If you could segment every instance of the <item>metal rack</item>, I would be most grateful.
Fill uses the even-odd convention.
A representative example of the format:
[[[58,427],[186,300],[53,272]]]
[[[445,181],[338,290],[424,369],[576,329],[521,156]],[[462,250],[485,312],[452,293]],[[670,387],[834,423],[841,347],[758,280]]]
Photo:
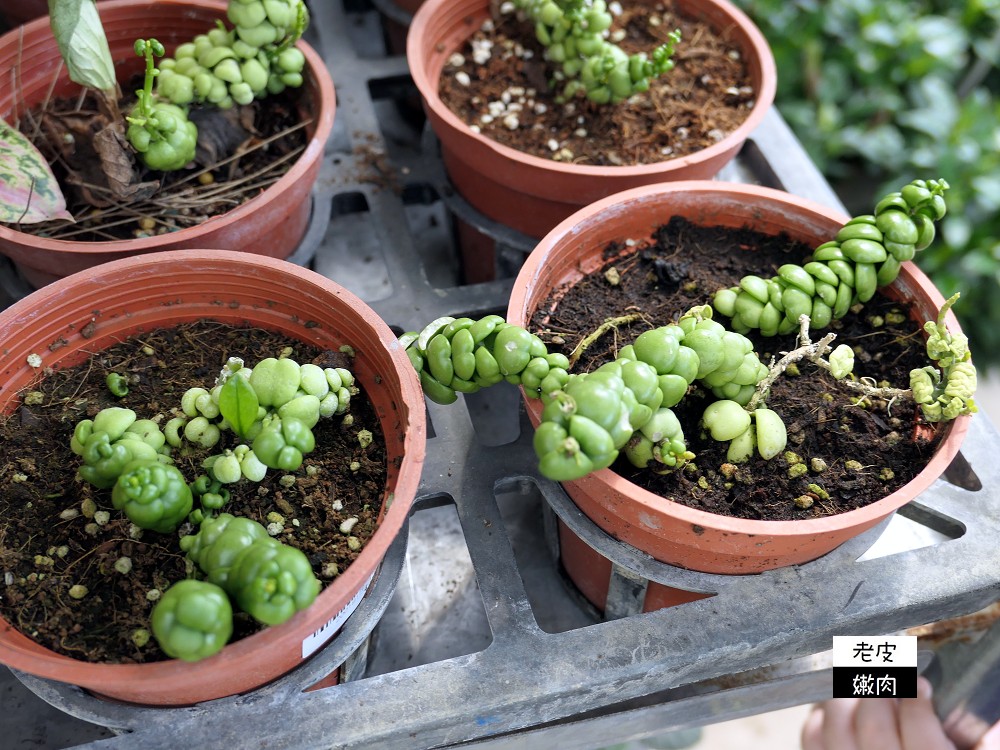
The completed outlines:
[[[824,655],[834,635],[875,635],[972,612],[1000,598],[996,540],[1000,527],[1000,470],[990,454],[999,437],[985,416],[975,416],[965,447],[945,476],[891,521],[812,563],[751,576],[726,577],[673,569],[611,539],[580,513],[559,486],[538,476],[527,423],[514,388],[499,386],[445,407],[429,404],[430,436],[422,481],[408,531],[390,551],[369,596],[320,656],[276,683],[246,695],[179,710],[140,708],[101,701],[76,688],[17,674],[18,680],[60,712],[44,716],[47,723],[86,721],[115,730],[77,735],[96,748],[364,747],[405,748],[449,746],[589,748],[828,698],[831,675]],[[413,94],[404,59],[382,53],[378,15],[367,5],[314,2],[311,40],[328,62],[339,94],[336,124],[314,196],[313,222],[294,259],[354,290],[399,331],[441,315],[504,311],[512,280],[509,271],[534,243],[487,220],[453,194],[441,167],[434,138],[412,115]],[[620,597],[615,619],[603,619],[574,594],[558,570],[554,515],[613,562],[617,584],[646,579],[715,596],[657,612],[637,615],[633,598]],[[774,110],[719,179],[765,184],[831,205],[841,205]],[[497,239],[500,279],[483,284],[458,284],[449,222],[455,215]],[[304,693],[305,689],[338,664],[345,664],[344,684]],[[865,551],[892,535],[909,540],[904,550]],[[25,291],[8,267],[1,288],[14,298]],[[21,721],[38,721],[39,711],[27,703]],[[367,648],[372,619],[380,620]]]

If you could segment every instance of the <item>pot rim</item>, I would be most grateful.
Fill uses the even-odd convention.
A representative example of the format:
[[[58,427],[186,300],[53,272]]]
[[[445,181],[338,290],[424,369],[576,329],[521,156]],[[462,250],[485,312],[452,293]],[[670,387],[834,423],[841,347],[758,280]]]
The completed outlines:
[[[646,490],[608,468],[597,471],[580,480],[563,483],[568,487],[591,484],[607,485],[608,491],[620,493],[651,513],[663,513],[666,506],[670,515],[685,523],[726,532],[776,537],[818,534],[879,520],[915,498],[939,478],[957,454],[970,426],[971,415],[963,415],[946,425],[939,446],[926,465],[913,479],[892,493],[864,507],[821,518],[779,521],[735,518],[691,508]],[[524,327],[534,310],[528,310],[528,289],[537,285],[546,260],[556,246],[571,241],[579,244],[579,239],[610,214],[625,211],[630,203],[647,201],[658,202],[680,192],[705,201],[719,195],[732,196],[746,204],[763,201],[774,208],[793,206],[823,220],[844,224],[850,217],[812,200],[798,197],[781,190],[755,185],[708,180],[692,180],[644,186],[623,191],[590,204],[559,224],[537,244],[526,260],[514,282],[507,313],[507,322]],[[931,281],[911,260],[903,263],[899,278],[890,288],[903,283],[916,285],[924,290],[938,309],[944,304],[944,298]],[[536,425],[541,415],[540,401],[525,396],[523,386],[521,390],[531,422]],[[948,329],[961,333],[961,327],[953,311],[949,310],[946,319]],[[564,277],[558,284],[568,283]]]
[[[319,594],[315,603],[283,624],[267,628],[225,646],[221,652],[192,664],[176,659],[140,664],[115,664],[87,662],[57,653],[38,644],[0,616],[0,661],[32,674],[78,685],[100,692],[113,682],[134,681],[140,684],[172,685],[175,693],[195,675],[232,667],[251,673],[258,671],[261,648],[290,648],[332,620],[331,606],[344,606],[378,569],[385,554],[405,523],[417,491],[426,447],[425,400],[415,372],[392,330],[367,304],[349,290],[315,272],[284,260],[239,251],[194,249],[173,251],[169,254],[132,256],[101,264],[55,281],[0,311],[0,330],[36,318],[50,308],[50,302],[59,299],[81,282],[99,284],[104,277],[114,280],[143,273],[159,277],[169,276],[172,269],[223,266],[244,276],[276,273],[295,280],[297,289],[307,289],[338,297],[337,306],[357,310],[372,335],[369,346],[381,344],[397,377],[400,392],[398,428],[404,433],[395,484],[385,488],[383,516],[372,538],[349,567]],[[171,305],[162,306],[164,317],[171,317]],[[14,643],[9,642],[8,631],[14,633]],[[171,701],[162,705],[181,705]]]
[[[260,205],[297,183],[317,160],[321,159],[333,127],[336,105],[336,96],[333,82],[326,64],[315,49],[301,38],[295,45],[306,57],[306,68],[311,71],[316,84],[319,106],[315,121],[315,130],[306,148],[288,171],[276,182],[254,197],[229,211],[210,217],[200,224],[162,235],[138,238],[85,242],[38,237],[0,223],[0,239],[41,250],[84,255],[101,253],[154,251],[174,246],[180,241],[192,246],[207,234],[217,231],[220,225],[237,223],[258,209]],[[155,0],[157,6],[191,7],[225,13],[227,2],[223,0]],[[13,29],[0,37],[0,47],[9,39],[16,39],[25,33],[49,26],[49,16],[45,15]],[[97,9],[103,14],[112,11],[153,4],[154,0],[102,0]]]
[[[667,169],[674,171],[713,161],[743,143],[764,118],[773,103],[777,87],[777,69],[771,48],[762,33],[744,12],[727,0],[699,0],[700,5],[710,7],[731,19],[733,25],[739,27],[746,36],[761,68],[761,84],[754,104],[744,122],[717,143],[686,156],[648,164],[613,166],[584,165],[554,161],[529,154],[499,143],[474,131],[442,102],[438,93],[438,79],[430,76],[441,71],[431,69],[423,52],[424,47],[433,48],[441,43],[441,30],[448,30],[440,17],[447,13],[480,20],[489,0],[461,0],[461,7],[453,0],[425,0],[413,18],[407,38],[407,58],[411,74],[425,104],[442,123],[459,138],[466,139],[504,159],[522,163],[527,167],[583,177],[600,177],[637,178],[661,175]],[[464,7],[475,4],[476,11],[466,14]],[[469,36],[478,30],[478,26],[469,23]],[[424,37],[433,38],[434,44],[423,44]],[[456,45],[445,53],[455,52]],[[466,36],[458,44],[464,43]]]

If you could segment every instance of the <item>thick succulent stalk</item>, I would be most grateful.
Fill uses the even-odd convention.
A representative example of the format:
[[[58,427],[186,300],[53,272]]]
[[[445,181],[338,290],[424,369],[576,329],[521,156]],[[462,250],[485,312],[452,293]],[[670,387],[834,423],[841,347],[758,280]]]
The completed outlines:
[[[650,80],[664,74],[674,67],[672,56],[681,36],[679,29],[670,33],[667,41],[648,54],[640,53],[629,55],[607,38],[612,17],[604,0],[515,0],[515,5],[525,13],[534,25],[536,37],[546,48],[546,58],[559,66],[560,75],[566,84],[559,98],[565,101],[582,91],[590,100],[600,104],[615,103],[649,89]]]
[[[824,329],[832,320],[842,318],[854,304],[868,302],[878,289],[894,281],[902,264],[931,243],[936,235],[935,223],[947,213],[943,193],[949,186],[945,180],[915,180],[898,192],[891,193],[877,204],[872,214],[854,217],[839,231],[834,239],[817,247],[810,261],[803,265],[785,264],[778,269],[778,275],[767,279],[753,275],[743,277],[738,286],[717,291],[712,304],[720,314],[731,317],[733,330],[744,332],[758,328],[764,336],[784,335],[798,330],[800,315],[808,315],[812,329]]]
[[[300,38],[308,23],[308,14],[303,0],[230,0],[226,15],[234,25],[233,29],[215,28],[195,37],[193,41],[178,46],[173,57],[162,61],[157,93],[174,104],[209,103],[222,108],[248,104],[255,99],[279,92],[285,88],[302,86],[305,57],[293,45]]]
[[[694,380],[699,380],[718,397],[732,401],[740,412],[768,371],[753,352],[751,342],[711,319],[711,307],[693,308],[678,323],[642,333],[633,344],[623,348],[616,359],[589,373],[569,375],[566,356],[549,353],[541,339],[493,314],[477,321],[467,318],[440,318],[418,332],[406,333],[399,339],[419,374],[426,395],[439,403],[452,403],[460,392],[473,392],[503,380],[523,386],[530,397],[540,397],[545,405],[534,442],[543,475],[559,481],[576,479],[613,463],[622,449],[635,465],[643,467],[654,463],[660,470],[671,471],[693,458],[685,444],[680,425],[670,409],[681,401]],[[747,419],[734,434],[743,435],[751,421]]]
[[[730,443],[726,459],[737,464],[756,453],[767,461],[784,451],[787,435],[781,417],[760,402],[783,365],[774,374],[759,360],[744,332],[757,327],[767,335],[801,330],[804,340],[809,327],[820,328],[845,314],[853,304],[870,300],[878,286],[892,282],[904,262],[933,241],[936,221],[945,215],[944,180],[916,181],[879,202],[873,215],[854,218],[804,266],[786,264],[774,279],[746,276],[738,287],[715,294],[715,309],[733,317],[733,331],[712,319],[712,306],[693,307],[675,324],[648,330],[620,351],[616,359],[589,373],[568,374],[569,360],[561,354],[550,354],[540,338],[494,314],[479,320],[445,317],[400,338],[429,398],[443,404],[455,402],[458,392],[473,392],[505,379],[546,404],[533,441],[542,474],[557,481],[570,481],[611,465],[622,450],[634,465],[668,473],[692,459],[679,422],[672,411],[696,381],[719,399],[706,408],[700,424],[713,439]],[[951,299],[935,322],[926,323],[928,356],[939,365],[911,372],[912,394],[931,422],[976,410],[972,399],[976,378],[964,337],[950,335],[943,323]],[[822,364],[837,378],[845,377],[853,367],[852,351],[842,345]],[[818,349],[805,345],[794,354],[817,362],[829,344],[825,337]]]

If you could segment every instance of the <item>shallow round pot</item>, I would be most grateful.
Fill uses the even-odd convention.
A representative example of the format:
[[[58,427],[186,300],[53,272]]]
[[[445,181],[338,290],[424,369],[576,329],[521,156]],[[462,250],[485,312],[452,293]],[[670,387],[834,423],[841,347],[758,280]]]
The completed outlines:
[[[134,665],[93,664],[60,655],[37,644],[0,617],[0,663],[34,675],[70,683],[122,701],[154,705],[185,705],[241,693],[263,685],[295,667],[337,632],[333,627],[319,632],[357,602],[404,523],[416,493],[425,452],[425,404],[416,374],[389,327],[361,300],[327,278],[289,262],[241,252],[185,250],[165,254],[122,259],[59,280],[31,294],[0,313],[0,411],[9,412],[17,407],[17,394],[39,375],[26,361],[29,354],[40,355],[43,367],[63,368],[83,362],[89,354],[143,331],[207,318],[279,331],[303,342],[335,350],[346,344],[355,350],[352,372],[376,410],[387,444],[387,479],[379,526],[354,563],[324,589],[313,604],[282,625],[271,627],[231,644],[213,657],[193,663],[174,660]]]
[[[970,423],[966,415],[947,425],[939,448],[925,468],[908,484],[869,506],[825,518],[790,521],[743,520],[712,514],[672,502],[641,488],[609,469],[600,470],[580,480],[564,483],[566,491],[587,517],[611,535],[666,563],[702,572],[735,574],[752,573],[813,560],[877,524],[925,490],[942,474],[958,451]],[[770,188],[705,181],[690,181],[638,188],[601,200],[573,215],[550,232],[530,254],[514,284],[507,316],[509,322],[524,327],[552,290],[572,284],[607,261],[601,254],[610,242],[631,239],[642,240],[675,215],[701,225],[746,226],[770,234],[785,232],[793,239],[816,246],[834,236],[849,217],[818,204]],[[935,318],[944,298],[912,262],[906,262],[897,280],[881,292],[901,302],[918,323]],[[537,424],[542,410],[537,400],[526,400],[530,418]],[[949,311],[948,327],[959,332],[958,321]],[[607,588],[607,578],[592,586]],[[581,575],[590,575],[583,564]]]
[[[284,176],[249,201],[196,226],[161,235],[136,239],[83,242],[37,237],[6,224],[0,225],[0,252],[11,258],[31,285],[37,287],[85,268],[129,255],[188,248],[214,248],[246,251],[283,259],[294,253],[306,232],[311,212],[310,194],[321,165],[325,144],[332,130],[335,111],[334,87],[325,63],[310,46],[300,41],[297,46],[306,55],[300,112],[309,119],[307,147]],[[109,0],[98,5],[120,84],[124,85],[144,70],[144,63],[132,50],[136,37],[156,35],[171,55],[176,46],[213,27],[216,21],[226,19],[226,3],[219,0]],[[4,85],[0,91],[0,117],[14,124],[28,110],[41,104],[46,96],[73,97],[82,89],[68,79],[46,15],[0,36],[0,75],[6,81],[17,80],[17,86]]]
[[[758,98],[744,123],[718,143],[697,153],[655,164],[605,167],[564,163],[525,154],[476,133],[443,103],[438,94],[439,77],[446,62],[479,27],[489,15],[489,0],[426,0],[414,16],[407,41],[407,57],[413,80],[419,90],[432,127],[441,143],[441,152],[448,175],[462,197],[489,218],[533,237],[540,237],[579,208],[614,193],[637,186],[673,180],[711,178],[738,152],[751,131],[756,128],[773,102],[776,86],[776,70],[773,56],[762,34],[742,12],[725,0],[676,0],[674,7],[684,16],[702,19],[734,42],[747,66]]]

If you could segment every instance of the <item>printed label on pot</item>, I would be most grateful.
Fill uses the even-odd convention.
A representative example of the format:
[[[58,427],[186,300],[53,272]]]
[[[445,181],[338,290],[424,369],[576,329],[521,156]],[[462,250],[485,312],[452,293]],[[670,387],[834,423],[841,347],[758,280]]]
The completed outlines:
[[[350,601],[332,618],[302,641],[302,659],[308,658],[327,642],[337,632],[359,605],[374,577],[374,572]]]
[[[916,697],[918,669],[916,636],[833,636],[833,697]]]

